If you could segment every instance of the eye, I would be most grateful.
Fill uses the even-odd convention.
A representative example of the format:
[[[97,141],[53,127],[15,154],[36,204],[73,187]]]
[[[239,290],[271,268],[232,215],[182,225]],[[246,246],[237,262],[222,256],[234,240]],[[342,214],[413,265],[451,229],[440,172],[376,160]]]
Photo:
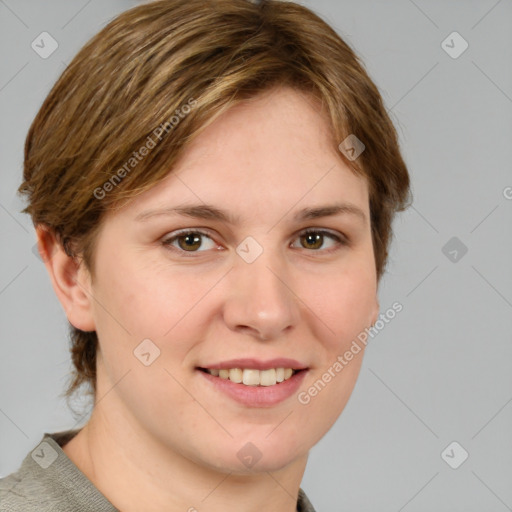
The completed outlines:
[[[303,248],[317,250],[323,246],[326,236],[336,243],[331,245],[331,248],[326,250],[326,252],[331,252],[342,246],[349,244],[346,239],[328,231],[316,229],[307,229],[299,234],[298,240],[300,241]]]
[[[192,253],[203,252],[209,249],[214,249],[218,247],[209,234],[199,229],[185,229],[178,232],[172,236],[162,241],[163,245],[184,255],[184,253]],[[301,232],[297,238],[301,243],[302,248],[309,249],[317,251],[325,245],[326,238],[331,240],[331,247],[326,249],[324,248],[324,252],[331,252],[336,250],[343,246],[348,245],[348,241],[342,236],[339,236],[329,231],[311,228]],[[209,243],[204,244],[203,239],[207,239]]]
[[[200,247],[204,247],[205,245],[202,241],[203,237],[210,240],[210,247],[206,244],[206,250],[211,249],[216,247],[216,244],[208,234],[199,230],[182,230],[173,236],[161,241],[165,246],[169,246],[181,252],[203,252],[198,250]],[[176,247],[175,243],[176,241],[179,247]]]

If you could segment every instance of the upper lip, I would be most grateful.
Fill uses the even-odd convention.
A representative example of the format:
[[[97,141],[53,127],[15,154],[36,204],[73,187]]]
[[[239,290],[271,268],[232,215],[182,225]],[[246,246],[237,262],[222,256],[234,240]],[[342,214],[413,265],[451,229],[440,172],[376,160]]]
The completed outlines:
[[[221,362],[214,364],[201,367],[207,369],[235,369],[233,368],[250,369],[265,370],[275,368],[291,368],[295,370],[300,370],[308,368],[298,361],[293,359],[285,358],[277,358],[266,360],[261,360],[250,358],[240,358]]]

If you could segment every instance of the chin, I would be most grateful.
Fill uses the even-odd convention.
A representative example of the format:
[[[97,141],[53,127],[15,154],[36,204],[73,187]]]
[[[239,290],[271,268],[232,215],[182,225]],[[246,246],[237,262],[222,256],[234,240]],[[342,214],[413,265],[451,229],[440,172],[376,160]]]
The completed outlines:
[[[208,457],[202,457],[203,463],[218,471],[242,475],[278,471],[293,463],[299,458],[307,456],[310,446],[303,441],[294,438],[290,435],[283,436],[275,432],[268,434],[272,429],[265,428],[265,434],[254,430],[253,435],[247,434],[230,438],[226,434],[226,439],[216,442],[212,439],[210,445],[203,447],[203,454],[208,453]]]
[[[243,476],[251,475],[269,472],[276,472],[285,468],[296,461],[302,454],[292,453],[284,454],[280,456],[272,453],[261,453],[259,459],[256,458],[251,462],[245,454],[246,462],[241,462],[236,455],[220,460],[216,460],[202,461],[207,465],[212,469],[219,472]]]

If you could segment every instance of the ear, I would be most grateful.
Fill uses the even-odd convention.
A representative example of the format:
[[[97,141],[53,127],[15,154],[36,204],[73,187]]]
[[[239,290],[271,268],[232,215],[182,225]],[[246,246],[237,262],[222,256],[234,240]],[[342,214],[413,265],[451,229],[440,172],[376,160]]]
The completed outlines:
[[[47,269],[55,292],[63,308],[70,323],[75,327],[84,331],[95,331],[92,304],[92,295],[90,275],[84,265],[67,255],[64,249],[57,239],[53,231],[45,226],[38,225],[36,229],[39,253]]]

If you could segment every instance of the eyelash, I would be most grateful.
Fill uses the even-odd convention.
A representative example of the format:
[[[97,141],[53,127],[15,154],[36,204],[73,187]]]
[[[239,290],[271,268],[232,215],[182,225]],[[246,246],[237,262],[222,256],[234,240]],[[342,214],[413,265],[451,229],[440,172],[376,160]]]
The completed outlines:
[[[213,240],[210,234],[200,229],[186,229],[179,231],[173,236],[163,240],[162,243],[167,249],[178,252],[182,257],[195,257],[194,255],[205,251],[186,251],[180,248],[175,247],[171,245],[175,240],[190,234],[197,234],[209,238]],[[321,229],[307,228],[299,233],[298,233],[297,238],[310,234],[319,234],[323,236],[326,236],[334,240],[337,244],[337,246],[327,250],[315,249],[311,249],[312,252],[332,253],[348,245],[348,240],[343,236],[339,236],[331,232]]]

